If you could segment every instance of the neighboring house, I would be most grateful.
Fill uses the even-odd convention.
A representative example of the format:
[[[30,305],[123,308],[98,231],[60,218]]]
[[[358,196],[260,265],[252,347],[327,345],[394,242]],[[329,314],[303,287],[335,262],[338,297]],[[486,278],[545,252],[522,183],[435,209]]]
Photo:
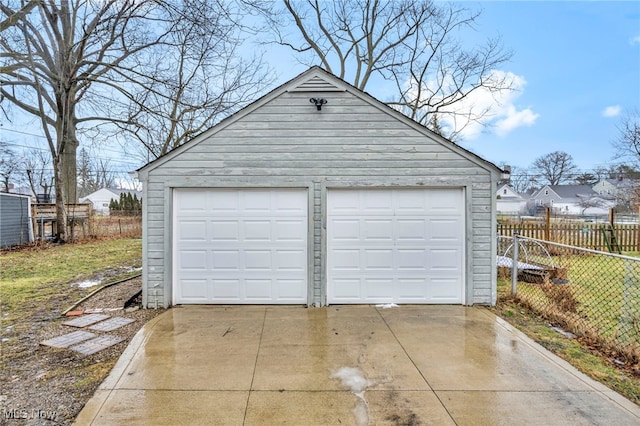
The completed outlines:
[[[498,167],[442,137],[319,67],[313,67],[176,149],[141,168],[138,172],[144,189],[143,222],[143,306],[164,307],[174,304],[302,304],[306,305],[391,303],[496,304],[496,238],[495,188],[502,172]]]
[[[622,178],[624,179],[605,179],[600,181],[593,185],[592,189],[604,198],[614,200],[616,205],[625,206],[630,208],[639,203],[637,199],[639,194],[638,189],[639,186],[637,180]]]
[[[0,247],[4,248],[28,243],[33,241],[33,227],[30,215],[31,209],[30,197],[24,195],[8,193],[0,193]]]
[[[125,194],[130,193],[141,200],[142,194],[140,191],[128,189],[106,188],[102,188],[80,199],[80,203],[85,203],[89,202],[92,203],[94,212],[99,215],[109,215],[109,206],[112,199],[118,201],[123,193]]]
[[[498,214],[514,215],[524,213],[527,205],[527,198],[517,192],[507,184],[502,184],[496,192],[496,209]]]
[[[529,202],[531,207],[538,210],[547,207],[551,207],[554,214],[575,215],[606,215],[615,203],[611,200],[600,195],[596,192],[588,185],[546,185],[531,196]]]

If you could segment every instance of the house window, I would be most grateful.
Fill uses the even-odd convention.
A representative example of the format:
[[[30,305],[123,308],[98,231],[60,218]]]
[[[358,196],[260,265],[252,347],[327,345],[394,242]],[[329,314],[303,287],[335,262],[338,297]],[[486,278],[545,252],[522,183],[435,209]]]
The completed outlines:
[[[549,194],[548,190],[545,190],[545,194],[543,195],[549,195]]]
[[[109,207],[108,203],[104,203],[103,202],[102,207]]]
[[[507,191],[505,188],[503,191],[503,195],[507,195]]]

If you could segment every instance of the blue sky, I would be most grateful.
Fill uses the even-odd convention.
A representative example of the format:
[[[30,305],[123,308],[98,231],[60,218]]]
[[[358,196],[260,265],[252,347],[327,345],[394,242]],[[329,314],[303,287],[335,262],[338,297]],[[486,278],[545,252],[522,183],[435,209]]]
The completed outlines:
[[[480,31],[489,35],[495,32],[503,38],[504,43],[514,51],[514,57],[506,70],[524,78],[526,82],[513,104],[517,110],[529,109],[538,116],[533,123],[516,128],[504,135],[483,134],[462,144],[493,162],[504,162],[526,168],[536,157],[558,150],[569,153],[581,169],[589,169],[615,161],[611,142],[618,137],[617,127],[626,111],[640,110],[640,2],[521,2],[506,2],[483,2]]]
[[[480,2],[464,1],[463,5],[472,9],[479,8],[484,10],[477,22],[476,34],[470,34],[471,38],[501,37],[504,45],[514,53],[512,60],[497,72],[511,73],[520,90],[503,97],[495,109],[494,127],[487,130],[472,127],[460,144],[493,163],[505,163],[525,169],[538,157],[557,150],[569,153],[580,169],[586,171],[615,162],[612,143],[619,135],[617,127],[626,111],[640,111],[640,2],[586,1],[488,1]],[[289,50],[274,47],[268,58],[278,75],[274,85],[280,85],[307,69],[298,64]],[[101,148],[102,155],[113,157],[112,167],[133,170],[141,165],[118,153],[118,147]],[[43,143],[42,139],[7,131],[5,139],[24,145]],[[380,84],[367,87],[367,91],[384,102],[389,96],[389,87]],[[32,124],[19,129],[32,129],[28,133],[42,133]],[[5,130],[15,127],[7,124]]]
[[[464,7],[483,10],[476,27],[477,33],[469,35],[481,39],[500,36],[505,47],[513,52],[513,59],[500,71],[514,74],[520,90],[502,98],[500,106],[496,106],[495,125],[488,130],[471,129],[460,144],[471,151],[496,164],[504,162],[522,168],[528,167],[536,158],[554,151],[564,151],[570,154],[579,168],[587,171],[599,166],[606,166],[615,161],[611,143],[619,134],[616,127],[626,111],[640,110],[640,2],[584,1],[487,1],[483,2],[463,2]],[[307,68],[295,65],[293,59],[281,61],[278,83],[283,83]],[[388,89],[380,85],[367,87],[367,91],[381,100],[385,100]]]

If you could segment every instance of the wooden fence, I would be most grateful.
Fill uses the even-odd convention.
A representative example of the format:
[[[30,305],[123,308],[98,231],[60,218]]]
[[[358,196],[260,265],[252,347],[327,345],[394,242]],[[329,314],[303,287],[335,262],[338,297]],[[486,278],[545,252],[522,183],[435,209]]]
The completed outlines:
[[[605,234],[608,224],[598,223],[569,223],[565,222],[557,223],[508,223],[498,223],[497,229],[500,236],[513,236],[513,232],[518,232],[521,236],[602,251],[609,251]],[[640,251],[640,224],[615,224],[614,231],[616,240],[622,251]]]

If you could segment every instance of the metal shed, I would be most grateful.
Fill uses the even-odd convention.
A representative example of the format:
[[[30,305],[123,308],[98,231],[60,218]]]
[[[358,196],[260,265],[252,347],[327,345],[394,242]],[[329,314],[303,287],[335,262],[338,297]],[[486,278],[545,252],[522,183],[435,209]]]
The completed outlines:
[[[33,231],[32,222],[30,216],[30,197],[24,195],[7,193],[0,193],[0,247],[4,248],[28,243],[33,241]]]

